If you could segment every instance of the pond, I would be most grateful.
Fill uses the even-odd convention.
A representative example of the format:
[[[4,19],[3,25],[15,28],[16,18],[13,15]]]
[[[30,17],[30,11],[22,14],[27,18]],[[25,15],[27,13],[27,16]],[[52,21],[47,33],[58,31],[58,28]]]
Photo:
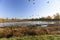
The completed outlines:
[[[56,22],[52,21],[24,21],[22,22],[8,22],[0,23],[0,27],[5,26],[10,26],[14,25],[12,26],[17,25],[27,25],[38,24],[44,26],[48,25],[49,24],[54,24]]]

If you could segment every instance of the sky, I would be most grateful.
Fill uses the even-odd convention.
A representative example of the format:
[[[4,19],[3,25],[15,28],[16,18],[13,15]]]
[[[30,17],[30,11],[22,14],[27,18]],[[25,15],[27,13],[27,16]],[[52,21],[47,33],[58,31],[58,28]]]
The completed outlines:
[[[44,16],[48,16],[48,15],[52,16],[53,14],[60,13],[60,0],[0,0],[0,18],[38,18]]]

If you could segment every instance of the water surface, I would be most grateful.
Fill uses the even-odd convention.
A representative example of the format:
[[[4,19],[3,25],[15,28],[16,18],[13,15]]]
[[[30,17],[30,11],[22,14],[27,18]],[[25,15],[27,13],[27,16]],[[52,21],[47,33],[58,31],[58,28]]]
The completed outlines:
[[[50,21],[52,22],[44,21],[25,21],[21,22],[8,22],[0,23],[0,26],[10,26],[14,25],[12,26],[17,25],[29,25],[36,24],[43,25],[54,24],[56,22]]]

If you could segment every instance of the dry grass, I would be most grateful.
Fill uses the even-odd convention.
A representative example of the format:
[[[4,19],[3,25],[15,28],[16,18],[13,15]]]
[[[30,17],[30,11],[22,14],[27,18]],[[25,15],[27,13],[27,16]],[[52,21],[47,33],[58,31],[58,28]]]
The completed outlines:
[[[38,27],[40,26],[37,27],[36,25],[32,25],[26,26],[27,25],[23,26],[12,26],[8,27],[10,26],[5,27],[1,27],[0,30],[0,37],[8,37],[17,36],[15,37],[21,36],[32,35],[30,36],[39,35],[52,34],[60,34],[60,27]]]

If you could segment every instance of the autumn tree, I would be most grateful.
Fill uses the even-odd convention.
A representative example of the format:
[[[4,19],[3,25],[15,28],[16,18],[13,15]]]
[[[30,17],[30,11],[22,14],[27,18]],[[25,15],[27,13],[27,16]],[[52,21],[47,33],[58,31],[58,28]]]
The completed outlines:
[[[40,19],[47,19],[45,17],[41,17]]]
[[[56,25],[60,25],[59,21],[60,17],[60,14],[58,13],[57,12],[54,16],[54,20],[55,19],[59,20],[55,22]]]
[[[46,19],[52,19],[52,17],[51,16],[47,16]]]
[[[53,14],[54,18],[55,19],[60,19],[60,14],[58,13],[57,12],[54,16]]]

